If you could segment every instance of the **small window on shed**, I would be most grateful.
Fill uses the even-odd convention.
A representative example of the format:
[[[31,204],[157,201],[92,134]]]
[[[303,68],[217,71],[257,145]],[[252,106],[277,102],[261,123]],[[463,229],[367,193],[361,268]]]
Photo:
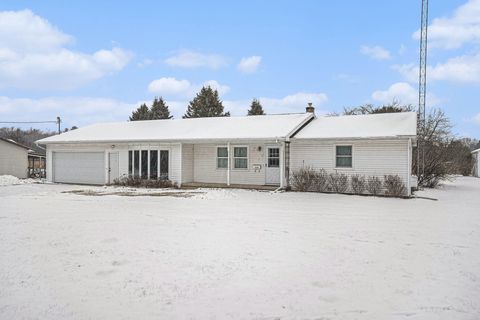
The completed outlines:
[[[352,147],[351,145],[349,146],[336,146],[336,167],[339,168],[352,168],[353,159],[352,158]]]

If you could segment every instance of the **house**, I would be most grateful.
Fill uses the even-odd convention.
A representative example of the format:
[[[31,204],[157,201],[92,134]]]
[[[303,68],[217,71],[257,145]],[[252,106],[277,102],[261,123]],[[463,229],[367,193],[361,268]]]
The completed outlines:
[[[478,177],[480,177],[480,149],[475,149],[477,150],[472,151],[473,159],[474,159],[473,176]]]
[[[28,174],[28,154],[29,148],[13,140],[4,138],[0,138],[0,175],[11,175],[20,178],[27,178]]]
[[[131,175],[149,179],[169,179],[181,185],[208,184],[221,186],[244,185],[287,187],[291,172],[307,165],[350,174],[358,173],[382,176],[386,174],[399,174],[407,187],[410,184],[411,149],[416,137],[416,113],[408,113],[358,116],[316,117],[313,107],[308,107],[306,113],[256,116],[203,118],[106,123],[96,124],[40,140],[36,143],[47,145],[47,179],[54,182],[96,184],[107,184],[122,175]]]

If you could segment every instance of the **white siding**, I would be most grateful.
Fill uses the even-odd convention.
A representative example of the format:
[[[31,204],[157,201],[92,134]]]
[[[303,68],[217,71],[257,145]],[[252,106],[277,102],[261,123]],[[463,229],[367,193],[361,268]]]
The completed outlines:
[[[230,148],[231,162],[230,184],[240,184],[265,185],[265,172],[264,168],[265,162],[265,143],[232,144]],[[209,183],[227,183],[227,169],[217,169],[217,155],[216,150],[217,146],[226,146],[226,144],[197,144],[193,146],[194,152],[194,165],[193,174],[194,182]],[[248,169],[233,169],[233,148],[236,146],[248,146]],[[261,165],[261,169],[256,171],[253,169],[253,165]]]
[[[182,183],[184,183],[193,182],[194,178],[194,145],[192,144],[183,144],[182,147]]]
[[[308,140],[296,140],[292,141],[290,155],[291,159],[290,168],[290,172],[292,172],[306,166],[310,166],[316,169],[324,169],[328,172],[335,172],[344,173],[350,175],[355,174],[359,174],[367,176],[376,176],[383,179],[384,175],[399,175],[408,187],[409,181],[411,162],[411,157],[409,153],[410,144],[408,139],[400,140],[362,140],[348,141]],[[353,161],[353,168],[335,168],[335,146],[338,145],[352,145]]]
[[[20,147],[4,141],[0,141],[0,175],[11,175],[20,178],[27,178],[28,164],[28,160],[27,149]]]
[[[170,159],[169,174],[169,179],[174,182],[175,182],[180,185],[181,185],[182,181],[182,145],[180,144],[174,144],[176,145],[171,145],[169,149],[170,150],[169,155]]]

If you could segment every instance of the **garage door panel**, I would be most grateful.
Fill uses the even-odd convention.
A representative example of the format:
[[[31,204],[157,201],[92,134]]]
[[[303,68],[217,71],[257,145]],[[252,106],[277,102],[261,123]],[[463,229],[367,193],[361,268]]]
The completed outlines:
[[[104,177],[105,173],[104,168],[105,165],[103,152],[53,152],[53,166],[54,182],[89,184],[104,184]]]

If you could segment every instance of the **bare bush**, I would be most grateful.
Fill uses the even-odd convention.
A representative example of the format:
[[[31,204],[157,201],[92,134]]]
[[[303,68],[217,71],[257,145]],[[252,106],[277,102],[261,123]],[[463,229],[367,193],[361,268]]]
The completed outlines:
[[[146,188],[178,188],[177,184],[169,180],[155,180],[141,179],[141,177],[124,175],[114,180],[114,185],[121,186],[137,187]]]
[[[298,191],[310,191],[312,188],[314,184],[315,180],[315,178],[317,174],[313,168],[309,167],[305,167],[293,172],[292,171],[291,179],[291,183],[293,188]]]
[[[396,175],[385,175],[384,180],[385,194],[388,196],[397,197],[406,196],[407,192],[407,190],[400,176]]]
[[[366,180],[365,176],[362,176],[357,174],[351,176],[351,185],[352,191],[356,194],[363,194],[366,188]]]
[[[328,176],[327,172],[323,169],[320,169],[319,172],[316,172],[314,178],[313,189],[318,192],[324,192],[328,191],[329,184],[328,181]]]
[[[329,187],[331,191],[338,193],[345,193],[348,189],[348,175],[341,173],[343,174],[335,173],[331,173],[328,177]]]
[[[374,176],[370,176],[367,181],[366,188],[369,193],[373,195],[379,195],[382,189],[382,182],[380,179],[380,178]]]

